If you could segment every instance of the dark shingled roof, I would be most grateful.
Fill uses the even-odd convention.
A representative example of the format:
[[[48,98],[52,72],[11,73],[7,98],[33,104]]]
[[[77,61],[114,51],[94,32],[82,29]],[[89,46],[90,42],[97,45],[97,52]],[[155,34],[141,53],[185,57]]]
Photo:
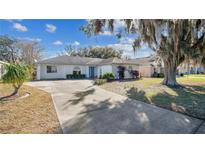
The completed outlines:
[[[134,61],[130,60],[121,59],[114,57],[116,58],[110,58],[102,60],[99,64],[99,65],[112,64],[138,64]]]
[[[37,62],[37,64],[54,64],[71,65],[99,65],[116,64],[131,64],[144,65],[148,65],[153,63],[154,62],[154,58],[153,57],[149,57],[133,59],[128,60],[116,58],[117,57],[113,58],[104,59],[96,58],[92,58],[84,57],[74,56],[62,55],[64,56],[60,56],[44,60]]]
[[[57,64],[72,65],[85,65],[91,63],[89,64],[94,64],[101,61],[103,59],[95,58],[81,57],[77,56],[73,56],[63,55],[64,56],[60,56],[44,60],[37,62],[37,64]]]
[[[155,60],[155,57],[154,56],[151,56],[147,57],[133,59],[128,60],[136,64],[143,65],[147,65],[154,64]]]

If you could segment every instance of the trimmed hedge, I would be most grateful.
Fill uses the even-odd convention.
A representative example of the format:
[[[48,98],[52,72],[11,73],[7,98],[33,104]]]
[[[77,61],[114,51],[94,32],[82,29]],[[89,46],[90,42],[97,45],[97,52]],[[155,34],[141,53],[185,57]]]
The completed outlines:
[[[68,79],[82,79],[86,78],[86,75],[84,74],[67,74],[66,77]]]
[[[157,78],[163,78],[164,76],[164,74],[162,73],[155,73],[157,72],[153,73],[152,77]]]
[[[113,73],[105,73],[102,77],[102,78],[107,80],[108,81],[116,79],[115,78]]]

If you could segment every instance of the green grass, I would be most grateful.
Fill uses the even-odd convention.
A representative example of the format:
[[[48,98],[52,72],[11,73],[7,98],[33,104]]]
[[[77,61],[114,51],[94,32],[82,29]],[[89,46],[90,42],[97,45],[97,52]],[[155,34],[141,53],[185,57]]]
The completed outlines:
[[[168,87],[161,84],[161,83],[163,79],[157,78],[144,78],[140,80],[135,81],[115,82],[107,83],[101,86],[103,88],[119,94],[127,96],[130,98],[138,100],[158,106],[172,110],[190,115],[196,117],[205,119],[205,77],[201,76],[203,77],[185,77],[177,78],[178,83],[179,83],[184,86],[181,88],[176,88],[178,89]]]
[[[205,74],[185,74],[184,77],[204,77],[205,79]]]
[[[182,85],[183,83],[186,84],[184,83],[189,84],[204,83],[205,81],[205,75],[199,74],[189,74],[191,75],[186,75],[183,77],[177,78],[178,83],[179,82],[182,82]]]

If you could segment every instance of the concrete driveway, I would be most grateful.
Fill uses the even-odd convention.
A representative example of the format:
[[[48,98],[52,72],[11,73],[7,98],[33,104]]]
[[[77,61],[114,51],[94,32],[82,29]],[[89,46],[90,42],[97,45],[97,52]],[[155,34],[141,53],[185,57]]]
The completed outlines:
[[[133,134],[138,133],[196,133],[199,129],[199,127],[204,123],[200,120],[167,110],[144,103],[139,101],[133,100],[123,96],[107,91],[96,86],[93,86],[92,81],[88,80],[64,80],[60,81],[41,81],[29,82],[28,84],[35,87],[42,89],[48,92],[52,95],[53,100],[57,113],[63,132],[64,133],[87,133],[91,134],[98,133],[129,133]]]

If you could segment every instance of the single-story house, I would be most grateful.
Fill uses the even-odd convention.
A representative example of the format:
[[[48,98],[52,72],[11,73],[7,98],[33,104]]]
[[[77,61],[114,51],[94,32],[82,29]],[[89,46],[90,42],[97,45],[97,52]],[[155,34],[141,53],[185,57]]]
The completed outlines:
[[[0,80],[5,72],[5,70],[4,65],[8,63],[1,61],[0,62]]]
[[[37,65],[37,80],[46,79],[64,79],[69,78],[70,75],[83,75],[83,77],[88,78],[98,78],[104,74],[107,73],[113,73],[116,79],[120,79],[120,69],[123,68],[123,75],[125,79],[127,79],[132,78],[131,71],[131,70],[135,70],[140,72],[142,76],[150,77],[158,68],[157,69],[156,65],[151,57],[133,59],[127,60],[128,59],[109,58],[107,59],[93,58],[74,56],[62,55],[64,56],[60,56],[40,61],[36,63]]]

